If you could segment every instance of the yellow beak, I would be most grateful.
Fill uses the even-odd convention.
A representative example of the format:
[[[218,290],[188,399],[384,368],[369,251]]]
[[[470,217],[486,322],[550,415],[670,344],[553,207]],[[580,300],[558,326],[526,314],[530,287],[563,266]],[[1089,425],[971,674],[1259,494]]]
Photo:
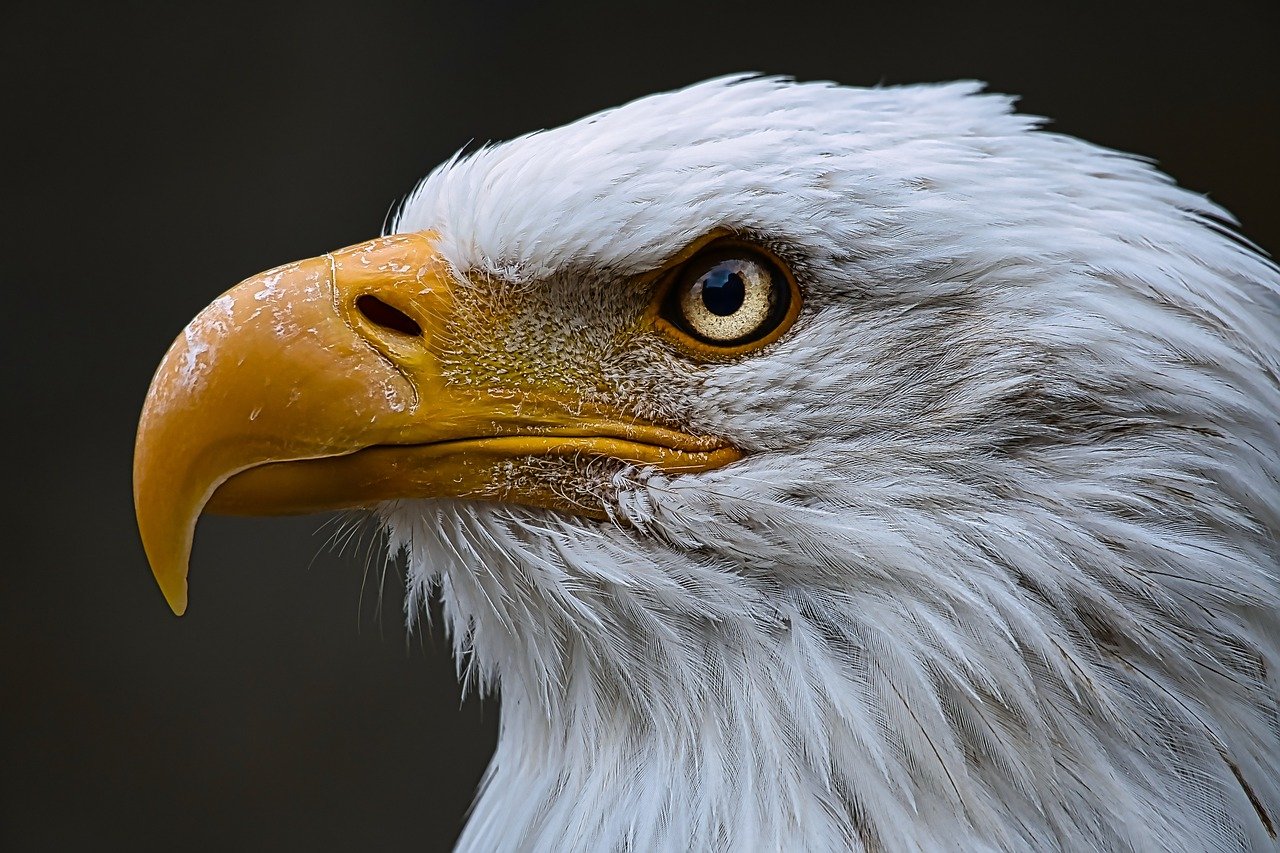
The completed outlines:
[[[230,514],[286,514],[371,505],[394,498],[457,497],[507,501],[602,517],[600,510],[579,506],[537,478],[510,477],[512,463],[548,456],[610,457],[674,472],[707,471],[741,456],[723,442],[644,424],[585,405],[550,387],[513,397],[448,379],[449,341],[468,334],[455,323],[453,279],[427,233],[382,238],[260,274],[237,285],[200,313],[170,347],[153,379],[140,420],[134,459],[134,499],[143,545],[160,588],[176,615],[186,611],[188,563],[196,522],[203,509]]]

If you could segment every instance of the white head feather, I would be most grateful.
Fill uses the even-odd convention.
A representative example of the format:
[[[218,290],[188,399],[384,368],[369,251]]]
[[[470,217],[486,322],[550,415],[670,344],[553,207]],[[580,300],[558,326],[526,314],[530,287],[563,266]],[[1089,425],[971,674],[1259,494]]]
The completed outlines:
[[[656,350],[610,353],[600,365],[637,415],[724,437],[749,453],[740,463],[694,477],[602,468],[577,471],[581,488],[616,520],[602,524],[526,508],[462,502],[396,502],[381,512],[409,565],[411,615],[437,590],[466,676],[502,694],[501,741],[461,847],[468,850],[914,849],[1275,850],[1280,808],[1280,583],[1277,566],[1280,529],[1280,274],[1219,224],[1230,216],[1140,161],[1038,127],[974,83],[870,89],[728,77],[655,97],[446,162],[406,202],[394,230],[434,229],[456,275],[480,288],[508,283],[531,315],[553,303],[564,328],[584,336],[619,280],[654,267],[701,235],[725,227],[766,242],[794,266],[806,299],[801,319],[778,343],[734,362],[701,366]]]

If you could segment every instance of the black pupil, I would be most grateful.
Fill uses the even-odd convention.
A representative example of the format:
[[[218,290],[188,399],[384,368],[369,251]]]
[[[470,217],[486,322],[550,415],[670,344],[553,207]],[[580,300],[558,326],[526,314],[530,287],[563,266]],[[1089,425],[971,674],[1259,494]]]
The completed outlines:
[[[728,264],[720,264],[709,271],[702,277],[702,299],[707,310],[718,316],[730,316],[741,308],[745,298],[745,284],[741,276]]]

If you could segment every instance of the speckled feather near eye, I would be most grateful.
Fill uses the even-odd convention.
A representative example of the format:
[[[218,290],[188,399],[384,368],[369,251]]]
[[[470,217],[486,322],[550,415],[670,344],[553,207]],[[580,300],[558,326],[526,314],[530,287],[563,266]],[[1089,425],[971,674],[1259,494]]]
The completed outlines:
[[[478,351],[521,352],[523,370],[656,421],[726,438],[749,454],[734,466],[676,478],[627,467],[558,462],[546,471],[614,519],[602,524],[532,509],[461,502],[396,502],[380,510],[410,569],[410,618],[438,591],[466,680],[502,696],[501,741],[460,847],[465,850],[1275,850],[1280,808],[1280,581],[1276,580],[1280,523],[1280,304],[1276,266],[1231,236],[1227,214],[1141,161],[1050,132],[973,83],[869,89],[733,77],[654,97],[448,162],[424,181],[399,214],[396,231],[431,230],[492,336],[457,340],[457,381],[518,389],[518,378],[486,368]],[[625,325],[643,307],[625,283],[718,227],[765,242],[794,268],[806,301],[795,327],[778,342],[737,360],[699,365]]]

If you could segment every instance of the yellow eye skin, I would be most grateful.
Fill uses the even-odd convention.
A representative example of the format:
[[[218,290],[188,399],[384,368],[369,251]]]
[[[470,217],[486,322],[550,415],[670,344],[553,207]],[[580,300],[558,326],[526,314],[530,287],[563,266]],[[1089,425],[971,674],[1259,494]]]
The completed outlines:
[[[726,360],[757,350],[780,338],[793,325],[802,304],[798,287],[787,265],[770,251],[758,245],[733,238],[711,235],[678,255],[676,264],[660,274],[658,288],[649,313],[655,327],[689,356],[702,360]]]

